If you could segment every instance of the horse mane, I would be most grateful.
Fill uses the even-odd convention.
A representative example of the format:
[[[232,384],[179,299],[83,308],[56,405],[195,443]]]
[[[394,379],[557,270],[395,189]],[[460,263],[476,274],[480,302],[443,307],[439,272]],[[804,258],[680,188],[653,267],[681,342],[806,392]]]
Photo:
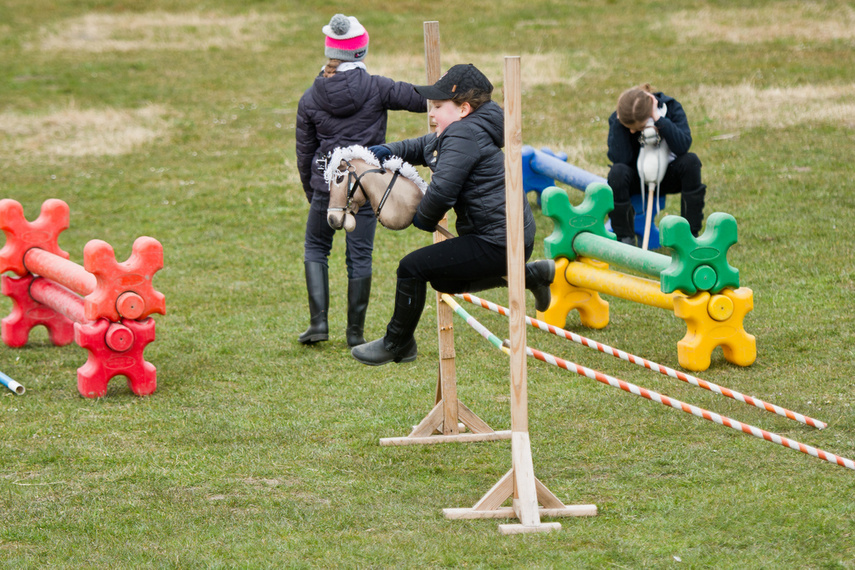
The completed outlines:
[[[360,159],[372,166],[382,167],[376,156],[367,148],[359,145],[353,145],[346,147],[337,147],[333,152],[328,161],[324,173],[324,179],[328,184],[335,176],[335,172],[342,160]],[[426,192],[428,185],[421,177],[414,166],[404,161],[399,157],[393,156],[384,161],[382,168],[398,173],[416,184],[422,194]]]

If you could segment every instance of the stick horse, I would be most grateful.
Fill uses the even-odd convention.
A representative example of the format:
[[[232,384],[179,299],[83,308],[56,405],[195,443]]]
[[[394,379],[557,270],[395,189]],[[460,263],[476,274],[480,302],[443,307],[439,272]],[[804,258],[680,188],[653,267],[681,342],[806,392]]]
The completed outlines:
[[[427,186],[413,166],[396,157],[388,158],[382,166],[374,155],[367,148],[356,145],[336,148],[328,161],[324,175],[330,189],[330,196],[327,219],[330,226],[335,230],[344,229],[348,232],[354,231],[356,222],[354,214],[369,200],[378,221],[384,228],[401,231],[410,225]],[[445,230],[437,225],[437,231]],[[453,237],[449,232],[445,237]]]

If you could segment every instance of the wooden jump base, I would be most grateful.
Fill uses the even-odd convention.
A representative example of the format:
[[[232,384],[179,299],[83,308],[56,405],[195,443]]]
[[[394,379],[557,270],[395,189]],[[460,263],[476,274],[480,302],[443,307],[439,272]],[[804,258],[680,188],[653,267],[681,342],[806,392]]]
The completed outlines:
[[[510,438],[511,431],[496,431],[492,428],[459,400],[457,394],[454,341],[452,311],[445,303],[441,302],[441,295],[437,293],[437,312],[439,363],[436,391],[435,405],[422,421],[406,436],[379,439],[381,446],[420,445],[442,443],[492,441]],[[439,23],[435,21],[424,22],[424,35],[427,84],[434,84],[441,77]],[[447,231],[447,217],[438,224],[438,231],[434,233],[434,243],[444,240],[452,235]],[[428,117],[428,132],[435,130]],[[461,433],[461,427],[468,430],[472,433]]]
[[[142,358],[145,346],[155,339],[155,322],[149,316],[154,313],[165,314],[164,296],[153,288],[151,281],[154,274],[163,267],[162,245],[151,237],[141,237],[134,241],[132,255],[126,262],[118,263],[112,246],[100,240],[92,240],[84,247],[84,266],[68,261],[68,254],[58,247],[58,235],[68,227],[69,208],[62,200],[48,200],[42,205],[41,214],[33,223],[25,220],[22,206],[14,200],[0,200],[0,227],[6,235],[6,243],[0,252],[0,274],[10,270],[20,277],[2,276],[2,293],[13,299],[14,306],[10,315],[2,320],[2,339],[9,347],[25,346],[33,326],[44,325],[54,346],[73,342],[89,351],[87,362],[78,371],[78,391],[85,397],[105,396],[109,380],[118,375],[126,376],[130,388],[136,395],[148,395],[156,390],[156,368]]]
[[[505,167],[507,222],[507,240],[509,315],[509,346],[506,351],[510,357],[511,424],[512,468],[470,509],[444,509],[444,514],[448,519],[501,518],[516,518],[520,523],[499,525],[499,532],[507,535],[514,534],[548,532],[560,529],[561,523],[541,523],[541,516],[591,516],[597,513],[595,505],[566,506],[535,476],[528,430],[528,414],[526,350],[523,218],[523,201],[521,153],[522,140],[521,121],[520,57],[506,57],[504,91],[505,131]],[[460,307],[449,295],[443,295],[444,305]],[[511,500],[511,507],[501,507],[507,500]]]

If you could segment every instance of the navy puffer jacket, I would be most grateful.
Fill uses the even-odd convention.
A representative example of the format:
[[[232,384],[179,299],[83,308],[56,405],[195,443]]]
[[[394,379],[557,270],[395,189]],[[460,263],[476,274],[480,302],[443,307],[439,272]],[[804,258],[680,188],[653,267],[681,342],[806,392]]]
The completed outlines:
[[[328,192],[329,190],[317,161],[324,158],[336,147],[360,144],[366,147],[381,144],[385,141],[388,110],[405,110],[413,112],[427,112],[427,101],[415,91],[412,84],[404,82],[396,82],[384,76],[372,75],[360,68],[337,73],[327,79],[320,74],[299,101],[296,124],[296,152],[298,169],[304,191],[310,203],[313,192]]]
[[[678,157],[688,153],[692,143],[692,135],[685,112],[681,104],[675,99],[660,92],[653,93],[659,103],[660,115],[664,104],[665,108],[665,116],[661,116],[655,124],[660,134],[668,144],[671,151]],[[640,152],[639,133],[634,134],[618,120],[617,113],[613,112],[609,118],[608,149],[608,158],[614,164],[626,164],[635,168]]]
[[[506,211],[504,155],[501,149],[504,144],[504,113],[500,106],[491,101],[481,106],[468,116],[449,125],[439,137],[434,133],[417,138],[386,144],[393,154],[408,162],[429,167],[433,172],[428,189],[417,210],[420,222],[426,227],[434,227],[452,207],[457,217],[456,228],[459,235],[476,234],[497,245],[506,246]],[[536,228],[534,218],[527,200],[524,196],[524,243],[530,247],[534,242]]]

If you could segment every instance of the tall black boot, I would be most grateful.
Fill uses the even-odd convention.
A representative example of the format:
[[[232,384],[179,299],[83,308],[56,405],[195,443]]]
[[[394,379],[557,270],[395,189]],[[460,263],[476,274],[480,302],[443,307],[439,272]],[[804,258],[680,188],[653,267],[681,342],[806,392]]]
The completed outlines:
[[[399,279],[397,282],[394,312],[384,337],[371,342],[354,347],[351,352],[353,357],[363,364],[376,366],[394,362],[398,363],[415,361],[417,354],[417,346],[414,334],[425,304],[426,290],[426,283],[415,279]]]
[[[693,236],[697,237],[701,230],[704,216],[703,212],[705,200],[706,186],[702,184],[696,189],[690,192],[681,192],[681,216],[689,222],[690,228]]]
[[[631,202],[627,201],[625,202],[615,202],[614,209],[610,214],[612,228],[617,237],[618,241],[635,246],[636,244],[636,236],[634,228],[635,212]]]
[[[310,327],[298,337],[299,343],[310,344],[328,340],[328,319],[329,297],[328,268],[325,264],[317,262],[304,262],[310,317]]]
[[[556,267],[554,260],[541,260],[532,262],[526,264],[525,279],[525,287],[533,293],[535,300],[535,307],[538,312],[545,312],[549,307],[551,303],[551,293],[550,286],[554,280]]]
[[[347,343],[349,347],[357,346],[365,343],[364,335],[364,324],[369,301],[371,286],[371,276],[363,278],[349,280],[348,285],[348,293],[347,328],[346,333]]]

